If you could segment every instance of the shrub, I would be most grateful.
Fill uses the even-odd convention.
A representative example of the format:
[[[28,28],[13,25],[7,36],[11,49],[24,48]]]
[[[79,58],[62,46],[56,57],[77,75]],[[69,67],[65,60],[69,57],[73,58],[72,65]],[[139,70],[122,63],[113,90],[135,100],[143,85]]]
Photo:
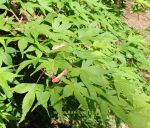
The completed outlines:
[[[133,6],[132,7],[133,12],[138,12],[142,11],[146,9],[149,9],[150,8],[150,4],[148,0],[136,0]]]
[[[26,115],[35,109],[39,106],[43,106],[47,112],[57,119],[65,120],[74,127],[97,127],[101,126],[106,127],[109,115],[114,115],[118,119],[128,124],[132,128],[148,128],[150,115],[149,110],[150,105],[149,102],[150,98],[147,92],[147,87],[149,84],[142,75],[143,73],[150,74],[150,61],[149,56],[144,54],[145,48],[145,41],[126,26],[122,21],[120,17],[117,17],[115,13],[110,11],[111,9],[97,0],[84,0],[80,1],[74,0],[52,1],[44,0],[32,0],[26,1],[17,0],[12,2],[1,1],[0,30],[1,35],[0,40],[1,45],[0,48],[0,62],[1,66],[0,73],[0,77],[1,93],[5,95],[12,104],[18,104],[13,94],[24,95],[22,102],[22,114],[19,122],[25,120]],[[16,107],[18,112],[20,111],[19,107]]]

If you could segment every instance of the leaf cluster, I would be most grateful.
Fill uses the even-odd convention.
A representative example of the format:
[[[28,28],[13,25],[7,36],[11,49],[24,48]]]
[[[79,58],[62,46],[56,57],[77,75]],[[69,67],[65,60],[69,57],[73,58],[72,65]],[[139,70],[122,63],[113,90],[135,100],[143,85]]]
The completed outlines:
[[[61,1],[51,0],[31,0],[27,1],[21,0],[16,0],[14,1],[0,1],[0,67],[0,82],[1,92],[12,104],[17,105],[17,104],[14,100],[14,94],[25,95],[22,101],[21,113],[22,112],[19,123],[25,120],[27,114],[28,114],[34,110],[39,106],[43,106],[49,115],[51,111],[57,111],[56,118],[60,118],[62,121],[67,118],[68,122],[75,127],[98,127],[102,124],[105,128],[109,115],[113,115],[117,118],[126,123],[132,128],[150,128],[149,121],[150,115],[149,111],[150,103],[149,105],[150,96],[146,93],[145,88],[150,85],[143,76],[142,72],[149,74],[150,72],[150,57],[144,53],[146,49],[144,40],[127,27],[125,23],[116,14],[111,12],[112,9],[105,5],[101,2],[96,0],[84,0],[80,1],[74,0],[65,0]],[[60,81],[56,83],[51,82],[54,76],[60,77]],[[69,73],[65,75],[60,75],[65,69]],[[20,108],[12,106],[18,110],[16,111],[20,112]],[[0,114],[0,122],[1,120],[1,116],[4,114]],[[87,122],[83,121],[85,119],[89,120]],[[2,122],[4,128],[5,122]],[[69,114],[70,110],[73,114]],[[98,122],[102,122],[99,126]],[[83,117],[83,120],[78,121]]]

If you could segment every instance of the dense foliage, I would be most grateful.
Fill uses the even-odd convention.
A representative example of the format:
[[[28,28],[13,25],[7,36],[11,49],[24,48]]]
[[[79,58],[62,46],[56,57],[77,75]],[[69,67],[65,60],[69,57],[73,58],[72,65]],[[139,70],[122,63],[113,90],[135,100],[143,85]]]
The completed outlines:
[[[74,127],[102,127],[106,128],[109,121],[109,116],[113,114],[118,122],[125,122],[131,128],[150,128],[150,109],[149,82],[147,77],[150,72],[150,59],[148,54],[145,54],[147,44],[141,37],[128,28],[118,15],[113,9],[108,7],[101,2],[96,0],[84,0],[80,1],[76,0],[28,0],[21,0],[11,1],[0,0],[0,88],[0,125],[2,128],[9,127],[10,124],[15,126],[25,120],[26,116],[36,109],[40,105],[46,110],[51,119],[58,120]]]

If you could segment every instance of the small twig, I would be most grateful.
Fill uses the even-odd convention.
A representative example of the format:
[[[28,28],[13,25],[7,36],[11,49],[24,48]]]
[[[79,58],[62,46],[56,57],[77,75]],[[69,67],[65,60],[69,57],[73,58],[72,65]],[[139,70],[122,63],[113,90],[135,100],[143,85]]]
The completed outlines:
[[[13,11],[14,10],[9,10],[14,16],[17,20],[19,23],[20,21],[20,20],[17,16]]]
[[[37,84],[41,78],[45,73],[45,70],[41,70],[42,72],[38,78],[36,82]]]
[[[44,74],[51,78],[52,76],[44,71]],[[43,70],[42,69],[42,71],[43,71]]]

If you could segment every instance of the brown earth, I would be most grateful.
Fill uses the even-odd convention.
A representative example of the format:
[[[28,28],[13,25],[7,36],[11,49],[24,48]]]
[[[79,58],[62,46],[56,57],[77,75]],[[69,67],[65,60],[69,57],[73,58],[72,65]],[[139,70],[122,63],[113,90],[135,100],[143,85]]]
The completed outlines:
[[[133,0],[129,0],[127,5],[123,10],[125,19],[124,17],[124,19],[127,23],[129,26],[130,27],[138,29],[140,29],[144,30],[149,28],[150,26],[150,9],[148,9],[138,13],[133,13],[131,8],[134,3],[134,2]]]

